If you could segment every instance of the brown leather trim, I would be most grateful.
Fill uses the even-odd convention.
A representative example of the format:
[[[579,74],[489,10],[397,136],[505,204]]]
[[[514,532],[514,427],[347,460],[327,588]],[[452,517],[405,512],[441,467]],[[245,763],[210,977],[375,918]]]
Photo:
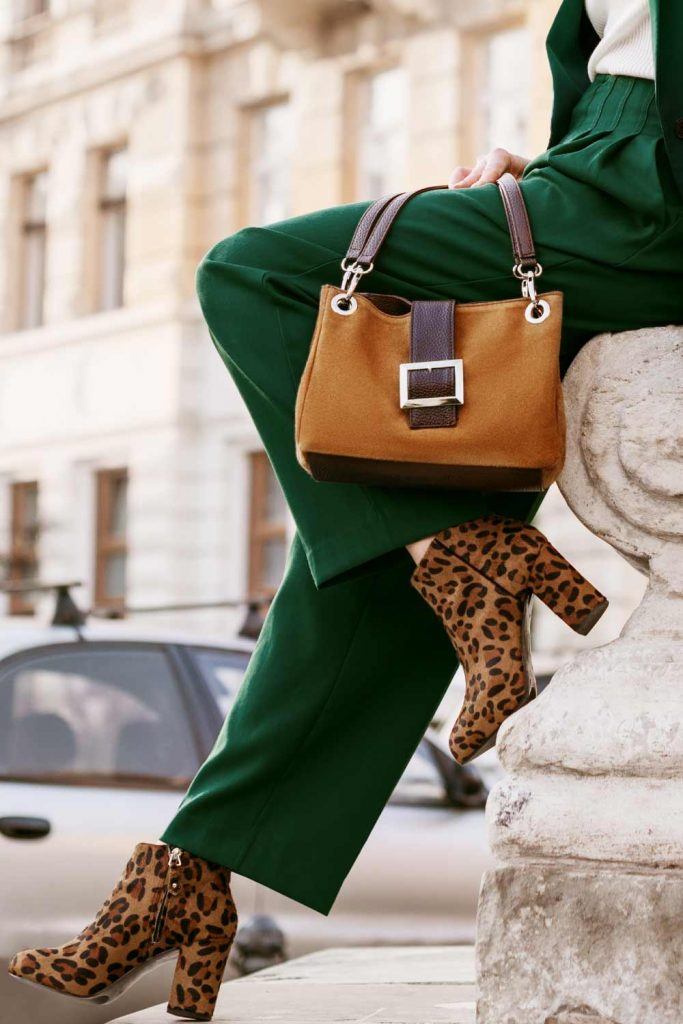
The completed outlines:
[[[410,362],[428,362],[455,359],[455,302],[451,300],[441,301],[414,301],[412,306]],[[451,367],[408,371],[408,398],[431,398],[454,393],[455,385],[455,371]],[[457,405],[449,405],[409,409],[409,424],[411,429],[454,427],[457,423]]]
[[[497,182],[508,222],[516,264],[535,264],[537,260],[532,232],[527,209],[520,186],[512,174],[506,173]]]
[[[479,466],[460,466],[377,460],[310,452],[306,452],[306,460],[312,476],[319,481],[407,487],[429,487],[478,490],[531,491],[543,490],[543,470],[531,468]]]
[[[413,198],[426,192],[445,189],[443,184],[380,198],[367,208],[358,223],[346,254],[347,261],[369,266],[376,258],[396,218],[405,204]],[[534,240],[525,200],[518,182],[513,175],[506,173],[497,182],[507,219],[516,264],[537,264]]]
[[[361,253],[376,222],[389,204],[403,193],[398,193],[384,196],[372,203],[366,210],[360,219],[357,225],[346,255],[347,260],[355,260]]]
[[[376,208],[372,222],[368,217],[369,231],[365,231],[360,239],[357,238],[359,231],[357,226],[351,245],[346,254],[347,260],[356,260],[364,265],[368,265],[374,261],[387,235],[397,216],[405,204],[413,198],[426,192],[447,189],[446,185],[435,185],[396,195],[387,202],[380,200],[375,204]]]

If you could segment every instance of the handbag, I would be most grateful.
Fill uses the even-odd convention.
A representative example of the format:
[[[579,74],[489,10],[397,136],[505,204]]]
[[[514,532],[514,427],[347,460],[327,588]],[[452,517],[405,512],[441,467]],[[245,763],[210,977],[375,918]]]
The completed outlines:
[[[384,240],[404,205],[415,196],[443,185],[377,199],[362,215],[342,265],[342,287],[327,284],[321,289],[318,315],[308,359],[298,389],[295,418],[297,459],[315,480],[376,485],[488,490],[533,491],[546,489],[559,475],[565,456],[565,421],[559,362],[563,293],[537,293],[536,282],[542,273],[522,192],[514,176],[506,173],[498,183],[511,237],[514,262],[512,273],[521,284],[521,299],[468,303],[453,300],[412,300],[397,296],[358,292],[358,284],[372,271]]]

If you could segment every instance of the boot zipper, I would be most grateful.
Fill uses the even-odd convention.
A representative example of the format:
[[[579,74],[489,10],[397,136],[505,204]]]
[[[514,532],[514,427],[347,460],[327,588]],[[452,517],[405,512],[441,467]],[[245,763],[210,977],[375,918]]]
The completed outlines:
[[[172,880],[172,868],[182,866],[182,851],[178,848],[172,848],[169,853],[168,867],[164,892],[160,902],[155,921],[152,937],[152,942],[159,941],[164,925],[169,896],[176,893],[178,889],[178,883]]]

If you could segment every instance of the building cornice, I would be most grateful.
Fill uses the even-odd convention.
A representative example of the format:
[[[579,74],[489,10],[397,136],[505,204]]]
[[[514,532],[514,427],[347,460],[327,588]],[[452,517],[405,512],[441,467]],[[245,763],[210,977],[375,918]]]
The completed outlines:
[[[93,314],[69,319],[59,323],[49,324],[36,328],[0,334],[0,362],[9,357],[19,357],[60,348],[75,346],[102,338],[114,340],[119,335],[128,337],[131,333],[161,327],[177,329],[202,327],[204,323],[198,302],[195,298],[184,301],[180,300],[170,305],[167,301]]]
[[[167,62],[183,58],[191,59],[235,49],[260,42],[270,43],[284,50],[294,49],[314,51],[320,46],[325,17],[335,12],[350,23],[358,23],[365,17],[392,17],[425,26],[433,20],[442,0],[374,0],[362,6],[349,3],[349,14],[344,16],[341,0],[305,0],[303,7],[300,0],[263,0],[252,5],[251,16],[245,17],[246,3],[223,12],[190,16],[170,26],[166,35],[158,35],[140,29],[133,24],[128,31],[111,35],[109,52],[97,54],[98,45],[108,37],[94,40],[89,60],[71,70],[57,64],[53,70],[47,59],[5,78],[5,88],[10,81],[14,90],[0,96],[0,123],[10,121],[26,114],[144,72]],[[42,18],[39,29],[44,33],[48,24]],[[14,42],[11,38],[3,42],[8,51]]]
[[[164,63],[183,57],[191,58],[203,52],[202,40],[195,36],[185,34],[152,41],[143,41],[138,45],[103,62],[84,66],[69,76],[56,76],[51,80],[38,82],[0,100],[0,122],[11,120],[42,107],[46,107],[119,80],[125,79]]]
[[[200,17],[191,16],[167,26],[132,26],[127,31],[112,33],[95,39],[88,58],[79,66],[68,68],[58,65],[53,68],[48,60],[42,60],[23,71],[7,74],[0,87],[7,89],[8,82],[12,82],[12,91],[0,93],[0,122],[12,119],[34,110],[51,105],[80,94],[89,92],[116,81],[128,78],[180,58],[193,58],[254,44],[268,36],[268,27],[263,18],[244,18],[239,8]],[[13,42],[6,39],[2,44],[7,51]],[[107,46],[106,52],[97,53],[98,45]],[[40,31],[45,31],[44,21]]]

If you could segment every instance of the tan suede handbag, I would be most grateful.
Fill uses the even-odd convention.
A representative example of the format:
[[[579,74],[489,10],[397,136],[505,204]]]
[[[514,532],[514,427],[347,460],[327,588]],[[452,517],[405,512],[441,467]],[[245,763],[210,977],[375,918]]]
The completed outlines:
[[[344,277],[340,288],[328,284],[322,288],[317,323],[296,403],[296,441],[298,462],[317,480],[377,485],[523,491],[545,490],[562,469],[565,452],[565,421],[559,362],[562,315],[562,293],[537,294],[536,281],[541,274],[525,203],[518,182],[507,174],[498,183],[511,234],[514,263],[512,271],[523,287],[521,299],[472,303],[445,300],[413,301],[395,296],[356,292],[360,280],[372,271],[376,257],[398,213],[410,198],[430,189],[383,198],[372,204],[361,218],[342,266]]]

